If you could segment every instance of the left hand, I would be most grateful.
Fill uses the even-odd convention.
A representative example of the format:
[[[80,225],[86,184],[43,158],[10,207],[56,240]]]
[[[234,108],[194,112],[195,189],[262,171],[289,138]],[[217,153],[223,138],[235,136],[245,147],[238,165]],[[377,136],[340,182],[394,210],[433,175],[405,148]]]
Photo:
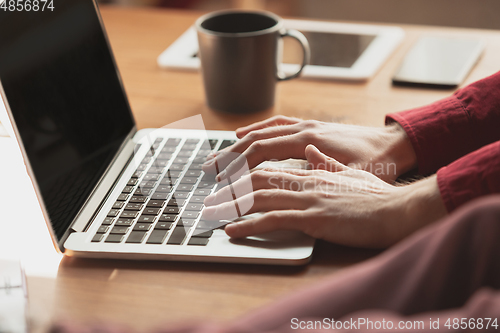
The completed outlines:
[[[323,170],[290,170],[282,171],[269,169],[255,172],[232,183],[234,193],[248,181],[245,177],[250,177],[254,191],[236,199],[237,206],[246,206],[253,200],[252,208],[246,213],[265,212],[262,216],[252,219],[227,225],[225,229],[229,236],[239,238],[284,229],[299,230],[313,237],[344,245],[375,248],[386,247],[398,241],[423,225],[431,222],[446,214],[444,207],[441,201],[435,177],[403,187],[394,186],[365,171],[352,169],[321,153],[316,147],[308,145],[305,152],[308,161],[311,165],[328,170],[340,170],[334,173]],[[211,220],[218,219],[234,219],[234,202],[225,202],[227,198],[232,198],[230,187],[226,187],[206,198],[203,218]],[[412,210],[408,203],[415,201],[418,207],[430,203],[425,210],[430,216],[423,216]],[[413,193],[422,194],[420,203],[418,197],[412,197]],[[415,191],[415,186],[423,187],[425,191]]]

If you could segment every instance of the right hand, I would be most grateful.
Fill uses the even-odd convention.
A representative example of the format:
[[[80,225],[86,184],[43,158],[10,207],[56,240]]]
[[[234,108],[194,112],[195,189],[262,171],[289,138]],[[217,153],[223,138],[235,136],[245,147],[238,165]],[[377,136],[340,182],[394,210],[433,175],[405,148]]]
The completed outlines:
[[[214,170],[213,165],[217,162],[218,171],[226,170],[218,175],[224,179],[226,174],[232,175],[241,165],[233,161],[234,153],[241,154],[247,161],[250,169],[265,161],[274,160],[283,160],[291,158],[300,159],[305,159],[304,151],[307,145],[312,144],[327,155],[352,168],[365,170],[387,182],[393,182],[400,175],[416,167],[416,160],[415,153],[404,131],[397,123],[384,127],[370,127],[322,122],[314,120],[304,120],[282,116],[276,116],[237,130],[236,134],[240,140],[233,145],[209,157],[204,167],[204,171]]]

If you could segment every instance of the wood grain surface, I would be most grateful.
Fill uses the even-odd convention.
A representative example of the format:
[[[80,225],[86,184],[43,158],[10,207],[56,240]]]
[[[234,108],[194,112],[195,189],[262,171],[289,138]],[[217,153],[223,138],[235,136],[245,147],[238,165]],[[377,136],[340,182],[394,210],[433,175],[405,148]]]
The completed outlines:
[[[412,44],[422,35],[457,36],[478,36],[485,39],[487,45],[484,55],[467,80],[467,84],[500,70],[500,32],[496,31],[409,26],[404,26],[406,37],[401,45],[371,80],[359,83],[301,79],[280,83],[276,106],[271,110],[248,116],[232,116],[216,112],[206,107],[200,73],[160,69],[156,62],[157,56],[187,29],[201,13],[168,10],[110,7],[101,7],[102,15],[126,90],[139,128],[159,127],[190,116],[202,114],[207,129],[230,130],[278,114],[367,125],[383,126],[385,114],[426,104],[449,95],[452,91],[392,87],[390,79],[399,63]],[[79,322],[109,321],[134,328],[140,331],[181,320],[228,320],[304,286],[314,283],[328,275],[374,256],[380,252],[342,247],[318,241],[312,262],[304,267],[285,267],[250,265],[160,262],[139,262],[108,260],[88,260],[65,257],[60,264],[55,280],[37,277],[28,277],[33,322],[39,327],[48,320],[73,320]]]

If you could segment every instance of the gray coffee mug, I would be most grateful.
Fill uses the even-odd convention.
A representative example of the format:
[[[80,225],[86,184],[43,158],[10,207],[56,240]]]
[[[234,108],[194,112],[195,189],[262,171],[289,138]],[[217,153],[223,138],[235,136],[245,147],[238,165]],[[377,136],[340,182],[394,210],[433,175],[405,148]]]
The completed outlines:
[[[221,11],[208,14],[201,17],[196,21],[196,25],[203,78],[207,101],[209,107],[216,110],[232,113],[242,114],[255,112],[267,109],[273,106],[275,98],[276,82],[287,80],[298,77],[310,58],[309,44],[303,34],[295,30],[288,30],[284,28],[283,20],[278,16],[269,12],[251,11]],[[299,70],[292,75],[287,76],[278,70],[279,57],[281,53],[281,41],[282,37],[293,37],[301,43],[303,50],[303,61]]]

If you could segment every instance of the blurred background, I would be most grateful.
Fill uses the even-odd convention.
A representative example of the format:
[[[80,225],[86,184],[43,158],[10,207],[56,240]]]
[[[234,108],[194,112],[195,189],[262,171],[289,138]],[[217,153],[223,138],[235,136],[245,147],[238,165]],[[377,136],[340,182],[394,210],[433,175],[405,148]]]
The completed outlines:
[[[98,0],[102,3],[111,3],[128,6],[143,6],[176,8],[208,11],[231,8],[268,10],[282,16],[302,17],[331,20],[339,20],[429,25],[493,29],[500,29],[500,0]]]

